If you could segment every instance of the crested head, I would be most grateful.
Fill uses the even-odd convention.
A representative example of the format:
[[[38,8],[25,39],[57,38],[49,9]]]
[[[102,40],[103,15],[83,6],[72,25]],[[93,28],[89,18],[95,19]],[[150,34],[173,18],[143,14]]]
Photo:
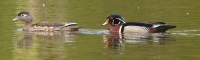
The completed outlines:
[[[26,12],[24,11],[17,14],[17,16],[11,21],[16,21],[21,20],[25,22],[26,23],[31,23],[33,20],[33,16],[30,12]]]
[[[29,12],[23,11],[17,14],[19,15],[16,16],[19,16],[23,14],[27,14],[27,15],[31,13]]]
[[[103,24],[101,25],[103,26],[108,24],[115,25],[120,25],[125,23],[125,21],[123,17],[121,15],[117,14],[111,14],[106,18],[106,22]]]

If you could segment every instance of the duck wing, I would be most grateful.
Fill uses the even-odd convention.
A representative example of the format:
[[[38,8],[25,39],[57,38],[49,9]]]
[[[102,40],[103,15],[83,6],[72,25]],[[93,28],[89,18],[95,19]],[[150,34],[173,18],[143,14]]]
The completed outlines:
[[[126,23],[122,25],[127,26],[141,26],[148,27],[152,27],[154,25],[152,23],[142,22],[126,22]]]
[[[176,28],[176,26],[172,25],[162,25],[154,28],[156,28],[156,31],[154,32],[164,32],[170,29]]]
[[[43,21],[45,22],[40,22],[32,25],[35,26],[47,26],[51,27],[60,26],[64,26],[62,27],[67,26],[72,26],[77,25],[77,23],[69,22],[49,22]]]

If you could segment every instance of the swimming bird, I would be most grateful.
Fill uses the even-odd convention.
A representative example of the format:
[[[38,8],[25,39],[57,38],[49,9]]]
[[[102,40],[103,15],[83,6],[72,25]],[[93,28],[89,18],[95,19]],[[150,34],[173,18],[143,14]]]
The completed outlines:
[[[148,22],[126,22],[125,20],[121,15],[117,14],[112,14],[110,15],[106,18],[105,24],[104,22],[102,25],[103,26],[104,26],[108,24],[110,24],[109,28],[107,29],[111,32],[115,32],[124,33],[132,33],[130,32],[137,33],[163,33],[170,29],[176,28],[177,27],[173,25],[169,25],[163,22],[156,22],[152,23]]]
[[[32,21],[34,21],[34,19],[33,15],[29,12],[24,11],[19,13],[18,13],[16,17],[12,20],[13,22],[18,21],[19,21],[19,20],[24,22],[23,31],[50,31],[48,32],[57,31],[76,31],[80,28],[82,27],[76,25],[78,24],[74,22],[49,22],[45,21],[34,24],[32,24]]]

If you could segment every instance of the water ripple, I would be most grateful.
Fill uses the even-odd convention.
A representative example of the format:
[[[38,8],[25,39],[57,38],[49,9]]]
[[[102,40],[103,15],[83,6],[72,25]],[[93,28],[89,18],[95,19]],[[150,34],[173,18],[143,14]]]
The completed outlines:
[[[184,30],[172,31],[171,35],[172,34],[175,35],[188,36],[200,36],[199,31],[200,33],[200,30],[196,29],[198,30]]]
[[[109,31],[107,30],[95,29],[80,29],[78,32],[82,34],[109,34]]]

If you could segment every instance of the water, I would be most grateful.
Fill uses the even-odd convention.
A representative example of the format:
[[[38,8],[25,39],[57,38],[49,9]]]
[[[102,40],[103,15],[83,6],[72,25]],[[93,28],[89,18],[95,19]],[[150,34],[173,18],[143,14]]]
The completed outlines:
[[[139,0],[110,0],[106,1],[102,0],[85,0],[81,1],[71,0],[43,0],[45,1],[39,0],[8,0],[0,2],[1,6],[0,11],[1,15],[0,26],[0,60],[190,60],[200,60],[200,48],[198,48],[200,40],[200,31],[199,27],[200,17],[200,1],[196,0],[192,1],[186,0],[178,1],[180,0],[168,0],[164,1],[150,0],[152,1],[146,0],[141,1]],[[103,27],[99,25],[101,25],[109,14],[120,14],[124,17],[126,21],[138,21],[153,22],[162,21],[177,26],[177,28],[167,31],[169,33],[163,34],[126,34],[123,36],[113,33],[109,33],[107,30],[108,25]],[[16,15],[19,11],[28,11],[33,13],[35,17],[34,23],[42,21],[64,21],[77,22],[79,25],[87,27],[79,30],[81,31],[73,32],[24,32],[20,30],[23,25],[23,22],[10,22]],[[126,39],[121,39],[124,37]]]

